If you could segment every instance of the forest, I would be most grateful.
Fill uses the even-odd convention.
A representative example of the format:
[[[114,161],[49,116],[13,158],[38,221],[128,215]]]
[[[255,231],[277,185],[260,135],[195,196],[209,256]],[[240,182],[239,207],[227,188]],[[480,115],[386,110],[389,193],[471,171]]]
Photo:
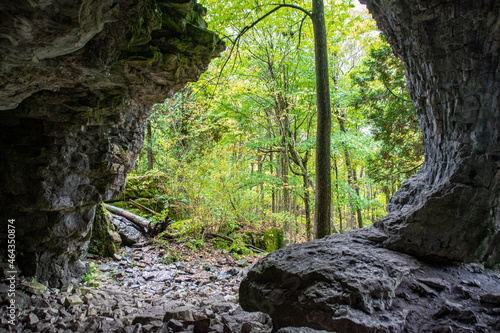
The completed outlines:
[[[267,1],[228,1],[206,0],[200,3],[208,9],[207,20],[209,29],[217,32],[226,42],[227,50],[213,62],[197,83],[190,84],[163,103],[154,105],[146,127],[144,148],[129,179],[124,198],[144,179],[165,179],[153,195],[122,207],[129,208],[145,207],[153,222],[170,220],[166,233],[185,236],[202,243],[209,232],[242,240],[269,250],[274,248],[253,239],[265,235],[274,235],[275,248],[311,240],[314,236],[316,139],[317,112],[315,66],[315,35],[311,21],[305,11],[310,11],[310,1],[294,1],[295,5],[284,6]],[[337,232],[366,227],[384,216],[389,199],[402,182],[418,170],[424,160],[422,141],[416,110],[408,92],[403,65],[395,56],[365,8],[348,0],[325,1],[324,13],[327,36],[328,68],[320,69],[328,72],[331,113],[330,157],[331,191],[331,230]]]

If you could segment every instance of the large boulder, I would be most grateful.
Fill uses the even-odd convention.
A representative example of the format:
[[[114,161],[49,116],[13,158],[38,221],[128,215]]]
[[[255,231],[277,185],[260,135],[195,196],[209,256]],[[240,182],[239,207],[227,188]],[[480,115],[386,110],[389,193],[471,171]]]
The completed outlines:
[[[48,281],[53,286],[64,284],[86,272],[84,261],[96,204],[119,196],[124,187],[126,174],[133,169],[135,160],[143,145],[145,124],[153,104],[163,101],[190,81],[195,81],[225,46],[217,35],[207,30],[203,16],[207,11],[193,0],[142,0],[70,1],[66,0],[24,1],[6,0],[0,4],[1,27],[0,42],[0,180],[1,220],[16,219],[16,261],[25,275],[33,275],[40,281]],[[8,248],[0,246],[0,252]]]
[[[299,245],[292,245],[274,252],[258,262],[242,282],[240,288],[240,303],[244,310],[267,312],[272,318],[275,329],[288,326],[307,327],[325,331],[366,333],[377,332],[485,332],[500,331],[500,271],[483,273],[482,265],[470,264],[459,267],[428,265],[410,256],[381,247],[380,243],[387,237],[378,230],[372,227],[357,231],[333,236]]]

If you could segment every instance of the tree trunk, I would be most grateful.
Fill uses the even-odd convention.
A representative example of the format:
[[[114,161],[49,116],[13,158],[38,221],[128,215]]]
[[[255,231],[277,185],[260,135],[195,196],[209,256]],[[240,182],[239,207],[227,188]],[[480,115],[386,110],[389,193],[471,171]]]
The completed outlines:
[[[353,183],[355,191],[359,199],[360,196],[360,193],[358,180],[357,178],[356,171],[353,169],[352,168]],[[363,224],[361,208],[358,206],[356,211],[358,227],[359,229],[363,228]]]
[[[148,170],[152,170],[154,166],[153,167],[154,157],[152,148],[153,144],[152,139],[152,134],[151,121],[152,120],[148,119],[146,127],[147,129],[147,134],[146,132],[147,138],[147,164],[148,162],[147,168]]]
[[[330,214],[331,196],[331,173],[330,150],[331,116],[328,65],[327,40],[324,13],[324,5],[323,0],[312,0],[312,17],[315,45],[316,98],[317,108],[316,161],[316,182],[315,205],[315,238],[321,238],[331,234]]]
[[[274,187],[273,185],[271,192],[271,213],[274,214],[277,212],[276,205],[276,192]],[[270,152],[270,174],[273,175],[273,165],[272,167],[273,159],[273,152]],[[274,220],[274,217],[271,218]]]
[[[338,201],[339,201],[338,194],[339,196],[340,191],[338,183],[338,169],[337,160],[335,156],[334,157],[334,162],[335,180],[336,180],[335,184],[337,196],[337,209],[339,217],[339,230],[341,234],[343,231],[342,211],[341,206]]]
[[[297,233],[299,229],[298,229],[297,210],[298,210],[297,203],[297,197],[298,196],[290,194],[292,196],[291,201],[292,199],[293,215],[293,226],[292,230],[293,236],[293,243],[297,243]]]
[[[303,183],[304,195],[303,199],[305,212],[306,224],[306,240],[308,241],[312,240],[312,226],[311,221],[310,200],[310,196],[306,178],[307,177],[303,176]]]
[[[348,183],[351,189],[355,191],[359,198],[359,189],[357,185],[357,179],[355,171],[352,166],[349,151],[344,143],[343,148],[345,160],[348,172]],[[338,121],[340,131],[346,134],[345,124],[344,120],[339,111],[336,112],[336,117]],[[361,209],[358,207],[356,210],[356,214],[357,218],[358,228],[363,228]],[[351,198],[352,200],[352,195]]]
[[[261,220],[265,220],[265,199],[264,194],[265,196],[264,189],[264,185],[262,181],[259,186],[259,193],[261,198],[260,207],[257,212],[257,216],[261,218]],[[258,159],[258,173],[261,174],[263,173],[263,165],[265,157],[263,156],[259,156]]]
[[[283,218],[283,229],[284,233],[283,238],[283,245],[286,246],[290,244],[291,236],[291,203],[290,188],[288,182],[289,159],[288,155],[288,151],[285,144],[283,145],[282,164],[282,179],[283,187],[282,185],[283,195],[283,201],[282,211],[284,215]]]

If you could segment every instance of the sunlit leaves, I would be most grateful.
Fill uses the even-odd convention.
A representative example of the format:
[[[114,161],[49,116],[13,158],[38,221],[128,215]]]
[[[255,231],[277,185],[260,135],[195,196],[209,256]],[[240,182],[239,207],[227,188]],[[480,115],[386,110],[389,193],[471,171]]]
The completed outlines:
[[[290,145],[302,156],[308,155],[308,174],[314,180],[314,159],[316,111],[314,56],[314,43],[311,24],[303,12],[289,8],[282,8],[247,32],[235,46],[230,61],[228,51],[213,62],[201,79],[162,104],[155,106],[151,118],[156,170],[171,175],[170,195],[185,199],[190,214],[189,223],[205,228],[230,232],[247,225],[266,225],[290,218],[289,212],[271,214],[272,195],[286,189],[299,199],[305,195],[301,169],[293,162],[285,182],[280,157]],[[393,192],[412,168],[421,162],[420,138],[413,105],[407,93],[403,69],[386,44],[380,40],[374,24],[367,12],[354,9],[350,1],[334,0],[326,3],[330,74],[332,86],[331,99],[333,110],[345,122],[345,132],[333,124],[331,141],[332,173],[333,204],[336,224],[342,219],[344,224],[359,207],[373,221],[384,213],[385,198],[383,191]],[[209,29],[216,31],[225,38],[229,48],[243,28],[274,7],[275,1],[250,0],[237,2],[230,1],[204,0],[202,4],[208,8]],[[359,194],[348,185],[345,149],[349,151],[352,164],[358,177]],[[137,163],[136,173],[144,172],[146,161],[144,151]],[[310,1],[287,1],[310,11]],[[286,124],[291,135],[283,130]],[[303,215],[303,206],[296,209]]]
[[[410,98],[404,75],[404,68],[398,59],[394,57],[389,46],[383,39],[379,39],[368,49],[368,55],[363,62],[351,75],[354,93],[351,103],[366,113],[374,139],[380,143],[380,147],[376,154],[370,158],[369,170],[370,176],[381,184],[392,194],[402,181],[415,172],[423,160],[423,151],[421,135],[418,120],[413,102]]]

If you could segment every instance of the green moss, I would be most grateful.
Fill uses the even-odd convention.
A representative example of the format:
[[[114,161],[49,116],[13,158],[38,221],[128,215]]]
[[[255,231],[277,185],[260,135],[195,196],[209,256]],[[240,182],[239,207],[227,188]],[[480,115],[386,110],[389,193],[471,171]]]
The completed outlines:
[[[267,245],[265,249],[269,252],[276,250],[283,247],[283,232],[284,231],[274,228],[269,231],[264,232],[264,240]]]
[[[154,215],[144,210],[138,208],[129,201],[132,200],[160,214],[166,215],[173,220],[177,220],[188,219],[189,217],[186,207],[189,203],[185,203],[182,199],[172,198],[168,195],[168,184],[169,180],[168,176],[161,174],[134,177],[129,177],[123,194],[115,201],[109,203],[113,205],[132,212],[145,218],[153,218]]]
[[[179,35],[183,33],[182,26],[183,28],[183,22],[181,18],[175,17],[172,16],[167,13],[162,13],[161,23],[164,30],[168,31],[173,35]]]
[[[156,64],[164,64],[164,55],[157,47],[149,45],[138,45],[130,47],[125,51],[122,52],[123,60],[143,65],[144,66],[152,66]]]
[[[193,41],[197,44],[208,45],[214,45],[216,44],[218,40],[218,36],[214,33],[210,31],[188,23],[186,26],[186,30],[190,37],[192,41]]]
[[[206,23],[203,18],[206,12],[206,8],[191,1],[183,1],[178,3],[170,1],[165,2],[160,0],[146,0],[141,10],[141,18],[129,28],[127,37],[128,41],[127,47],[123,50],[118,58],[111,66],[111,72],[117,74],[132,74],[127,72],[127,63],[133,63],[141,67],[158,67],[174,74],[174,83],[180,82],[184,74],[183,69],[175,72],[175,68],[180,69],[188,64],[195,58],[210,58],[216,56],[224,47],[218,45],[220,40],[215,33],[206,30]],[[187,55],[190,61],[182,61],[182,54]],[[158,31],[157,35],[152,33]],[[125,73],[121,73],[125,69]]]
[[[234,240],[229,249],[229,252],[232,253],[239,255],[248,256],[254,254],[252,253],[254,252],[247,248],[245,242],[240,238]]]
[[[170,199],[167,192],[167,187],[169,179],[168,176],[161,174],[154,174],[156,175],[151,175],[135,177],[128,177],[125,189],[122,195],[117,199],[121,201],[127,201],[131,199],[136,200],[140,203],[145,205],[158,212],[168,207]]]
[[[161,29],[162,23],[162,14],[154,0],[147,0],[143,8],[140,19],[132,26],[130,30],[132,35],[129,41],[129,46],[141,45],[146,44],[151,40],[151,33],[155,30]]]
[[[102,204],[101,204],[96,207],[96,212],[93,224],[92,225],[92,235],[89,246],[89,252],[104,257],[111,256],[117,252],[121,244],[121,241],[119,236],[114,229],[114,225],[112,223],[111,217],[109,213]]]
[[[165,175],[147,175],[149,176],[132,177],[128,177],[125,189],[122,195],[118,200],[123,201],[130,199],[147,198],[152,198],[167,194],[166,193],[166,184],[169,178]]]
[[[199,11],[195,10],[189,12],[186,17],[186,22],[196,26],[203,26],[204,21],[203,17]]]
[[[245,242],[249,243],[268,252],[271,252],[283,247],[283,234],[281,230],[274,228],[258,233],[250,231],[246,233],[245,238]]]

